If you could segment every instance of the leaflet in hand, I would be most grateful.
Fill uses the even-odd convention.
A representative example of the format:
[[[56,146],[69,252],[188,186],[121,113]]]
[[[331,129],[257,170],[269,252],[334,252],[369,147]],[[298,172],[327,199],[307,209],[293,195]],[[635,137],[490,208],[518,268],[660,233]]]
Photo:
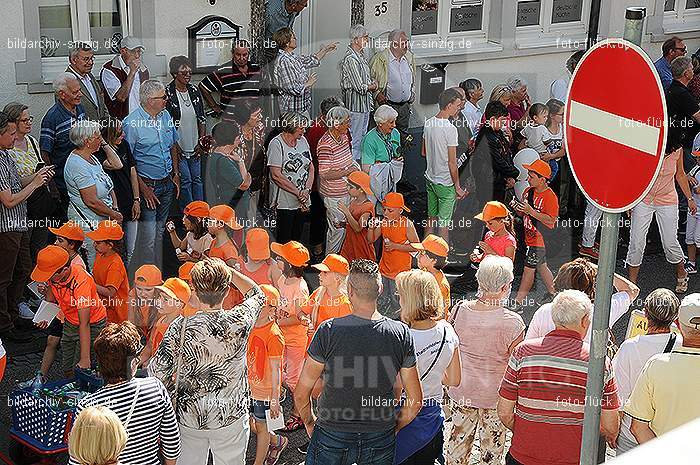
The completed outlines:
[[[42,301],[32,321],[35,323],[46,321],[50,324],[60,311],[60,307],[56,304],[51,302]]]
[[[267,428],[270,433],[274,433],[277,430],[284,428],[285,424],[283,414],[280,408],[280,413],[276,419],[271,418],[271,412],[268,408],[265,412]]]

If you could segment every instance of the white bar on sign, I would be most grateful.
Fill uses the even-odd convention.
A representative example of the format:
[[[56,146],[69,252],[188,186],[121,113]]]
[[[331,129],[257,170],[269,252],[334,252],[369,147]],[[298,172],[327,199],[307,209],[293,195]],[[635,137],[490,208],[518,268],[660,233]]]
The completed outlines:
[[[628,147],[656,156],[660,129],[642,122],[634,120],[621,116],[572,100],[569,116],[569,124],[581,130]]]

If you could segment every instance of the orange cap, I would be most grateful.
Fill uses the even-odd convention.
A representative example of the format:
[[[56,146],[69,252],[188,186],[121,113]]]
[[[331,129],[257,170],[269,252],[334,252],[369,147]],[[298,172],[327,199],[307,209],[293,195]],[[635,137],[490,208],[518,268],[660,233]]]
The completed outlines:
[[[284,244],[281,244],[274,242],[270,245],[271,250],[276,254],[282,257],[285,261],[294,266],[305,266],[310,259],[310,255],[308,249],[300,243],[296,241],[290,241]]]
[[[191,272],[195,264],[194,262],[186,262],[179,267],[178,276],[181,280],[188,281],[192,280]]]
[[[497,218],[506,218],[508,215],[508,211],[506,206],[502,203],[498,201],[490,201],[485,204],[481,213],[477,214],[474,218],[485,222]]]
[[[209,206],[206,202],[202,201],[193,201],[186,206],[183,211],[184,215],[202,218],[206,218],[209,217]]]
[[[48,230],[56,236],[62,237],[66,239],[78,241],[84,241],[85,237],[85,234],[78,224],[72,221],[68,221],[62,225],[58,228],[49,227]]]
[[[172,298],[176,299],[184,303],[189,302],[191,295],[191,291],[188,285],[184,280],[177,278],[169,278],[162,285],[154,287]]]
[[[270,251],[269,234],[265,229],[259,228],[253,228],[247,231],[245,241],[248,257],[252,260],[266,260],[270,258]]]
[[[265,295],[266,299],[266,304],[268,305],[275,306],[279,305],[280,299],[281,297],[279,292],[273,285],[263,284],[259,286]]]
[[[349,264],[347,260],[343,257],[337,254],[330,254],[325,257],[323,261],[319,264],[312,265],[312,267],[320,271],[340,273],[340,274],[347,275],[349,274]]]
[[[234,230],[239,230],[243,228],[237,221],[235,211],[234,209],[227,205],[218,205],[213,207],[209,211],[209,217],[214,220],[220,222]]]
[[[123,238],[124,234],[120,225],[116,222],[112,220],[103,220],[98,225],[97,229],[86,234],[91,239],[94,241],[104,241],[108,240],[117,241]]]
[[[31,279],[37,282],[46,282],[60,269],[69,264],[69,255],[67,251],[59,246],[49,245],[37,253],[36,265],[31,274]]]
[[[414,248],[427,251],[441,257],[448,257],[449,247],[446,241],[442,238],[438,236],[433,234],[428,234],[421,243],[413,243],[411,244]]]
[[[347,180],[352,183],[358,186],[369,196],[373,195],[370,185],[370,175],[362,171],[355,171],[347,176]]]
[[[151,264],[146,264],[148,265],[143,265],[139,268],[137,270],[135,274],[134,282],[141,285],[146,286],[158,286],[163,284],[162,273],[156,266]]]
[[[524,168],[529,171],[532,171],[548,179],[551,177],[551,168],[549,164],[541,159],[537,159],[532,163],[523,165]]]
[[[402,194],[394,192],[390,192],[386,194],[386,195],[382,204],[384,207],[391,208],[397,208],[402,209],[407,212],[410,212],[410,209],[405,206],[404,198]]]

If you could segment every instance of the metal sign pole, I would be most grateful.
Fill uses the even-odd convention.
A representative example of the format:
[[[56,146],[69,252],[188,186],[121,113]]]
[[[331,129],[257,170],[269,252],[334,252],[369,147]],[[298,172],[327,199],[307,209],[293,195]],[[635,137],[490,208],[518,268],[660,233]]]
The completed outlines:
[[[598,449],[600,430],[600,421],[604,380],[605,361],[607,350],[609,318],[618,243],[620,214],[604,212],[601,221],[601,241],[596,282],[596,290],[591,332],[592,336],[587,378],[582,441],[580,460],[580,465],[594,465],[598,463]],[[646,12],[644,8],[627,8],[624,39],[640,46],[641,41],[643,20]]]

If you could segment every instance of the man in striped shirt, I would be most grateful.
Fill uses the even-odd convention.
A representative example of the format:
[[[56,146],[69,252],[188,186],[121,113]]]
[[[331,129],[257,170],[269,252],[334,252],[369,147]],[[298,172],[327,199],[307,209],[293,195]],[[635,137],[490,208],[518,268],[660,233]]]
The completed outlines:
[[[497,408],[499,417],[505,426],[513,432],[512,444],[506,458],[506,464],[573,465],[579,463],[586,392],[587,371],[589,356],[589,344],[583,341],[590,323],[592,304],[587,295],[580,291],[566,290],[557,295],[552,304],[552,316],[556,329],[542,338],[526,340],[517,346],[513,351],[500,388]],[[619,431],[619,412],[620,404],[610,362],[606,361],[603,395],[601,399],[601,433],[613,448]]]
[[[120,419],[128,435],[126,447],[119,457],[119,463],[133,465],[175,465],[180,453],[180,432],[169,394],[159,379],[151,377],[145,378],[134,378],[143,346],[140,343],[140,334],[134,325],[128,321],[120,324],[109,324],[95,340],[94,347],[101,375],[105,382],[105,386],[81,400],[77,407],[76,416],[87,407],[101,405],[110,408]],[[76,461],[71,458],[70,465],[77,465]],[[163,462],[158,458],[162,454]]]
[[[232,61],[224,65],[204,78],[199,85],[199,89],[208,106],[222,117],[223,121],[234,122],[233,111],[234,107],[248,100],[257,100],[260,96],[261,67],[249,60],[250,56],[249,47],[246,41],[242,40],[234,42],[232,49]],[[217,103],[212,94],[219,93],[221,103]]]

